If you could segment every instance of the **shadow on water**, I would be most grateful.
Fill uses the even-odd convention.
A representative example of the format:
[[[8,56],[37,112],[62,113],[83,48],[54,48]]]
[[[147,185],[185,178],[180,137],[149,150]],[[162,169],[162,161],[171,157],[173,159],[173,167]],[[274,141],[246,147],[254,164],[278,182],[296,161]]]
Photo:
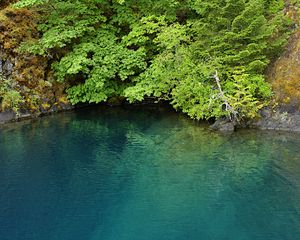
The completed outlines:
[[[127,106],[114,108],[102,107],[55,115],[33,121],[8,125],[0,129],[0,192],[0,240],[7,240],[49,240],[153,240],[200,239],[261,240],[296,240],[300,235],[300,135],[290,133],[242,130],[230,135],[222,135],[208,131],[206,125],[194,122],[166,107],[146,106]]]

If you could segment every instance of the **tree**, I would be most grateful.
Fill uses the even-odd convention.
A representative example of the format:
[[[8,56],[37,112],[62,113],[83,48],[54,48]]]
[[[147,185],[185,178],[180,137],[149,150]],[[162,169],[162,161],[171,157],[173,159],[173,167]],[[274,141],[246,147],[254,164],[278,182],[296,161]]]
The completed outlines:
[[[174,107],[187,113],[190,117],[198,119],[216,118],[230,115],[224,104],[225,97],[240,117],[253,117],[264,101],[272,95],[270,89],[264,78],[264,71],[270,60],[276,56],[288,38],[287,28],[289,23],[282,13],[283,1],[255,0],[174,0],[170,1],[130,0],[78,0],[74,1],[48,0],[21,0],[15,6],[20,7],[30,7],[40,12],[40,30],[42,35],[38,42],[25,43],[22,48],[36,54],[46,55],[53,60],[53,65],[58,81],[66,81],[71,87],[67,90],[71,103],[86,102],[100,102],[114,96],[124,96],[131,102],[143,100],[146,96],[169,100]],[[218,85],[213,76],[217,70],[219,74],[219,83],[224,94],[221,98]]]

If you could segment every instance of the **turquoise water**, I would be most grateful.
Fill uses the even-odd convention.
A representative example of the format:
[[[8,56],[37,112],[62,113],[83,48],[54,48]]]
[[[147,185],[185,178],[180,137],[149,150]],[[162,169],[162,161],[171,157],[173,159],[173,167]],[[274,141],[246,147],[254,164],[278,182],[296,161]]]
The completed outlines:
[[[149,107],[110,108],[102,107],[61,114],[32,121],[7,125],[0,127],[0,240],[7,240],[260,240],[300,240],[300,134],[243,130],[233,134],[222,135],[208,131],[205,125],[195,123],[165,107]]]

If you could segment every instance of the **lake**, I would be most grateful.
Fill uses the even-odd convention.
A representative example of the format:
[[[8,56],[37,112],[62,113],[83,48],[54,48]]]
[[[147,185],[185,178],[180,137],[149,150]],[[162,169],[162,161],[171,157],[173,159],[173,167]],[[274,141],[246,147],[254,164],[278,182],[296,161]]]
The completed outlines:
[[[249,130],[241,130],[231,134],[222,134],[209,131],[206,124],[193,121],[165,106],[132,106],[112,108],[102,106],[59,114],[25,122],[7,124],[0,127],[0,240],[7,240],[261,240],[300,240],[300,135],[295,133]]]

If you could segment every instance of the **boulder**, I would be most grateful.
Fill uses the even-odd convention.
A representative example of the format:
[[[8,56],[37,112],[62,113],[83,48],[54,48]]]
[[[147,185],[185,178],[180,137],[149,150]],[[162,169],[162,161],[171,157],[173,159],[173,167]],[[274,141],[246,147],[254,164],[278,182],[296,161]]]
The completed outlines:
[[[233,121],[231,121],[228,119],[218,119],[214,124],[210,126],[210,129],[213,130],[223,132],[234,132],[235,128],[235,124],[236,125]]]
[[[249,125],[250,127],[265,130],[278,130],[285,131],[300,132],[300,111],[292,112],[287,112],[280,108],[275,110],[269,109],[264,109],[261,113],[261,118],[256,121],[252,121]]]

